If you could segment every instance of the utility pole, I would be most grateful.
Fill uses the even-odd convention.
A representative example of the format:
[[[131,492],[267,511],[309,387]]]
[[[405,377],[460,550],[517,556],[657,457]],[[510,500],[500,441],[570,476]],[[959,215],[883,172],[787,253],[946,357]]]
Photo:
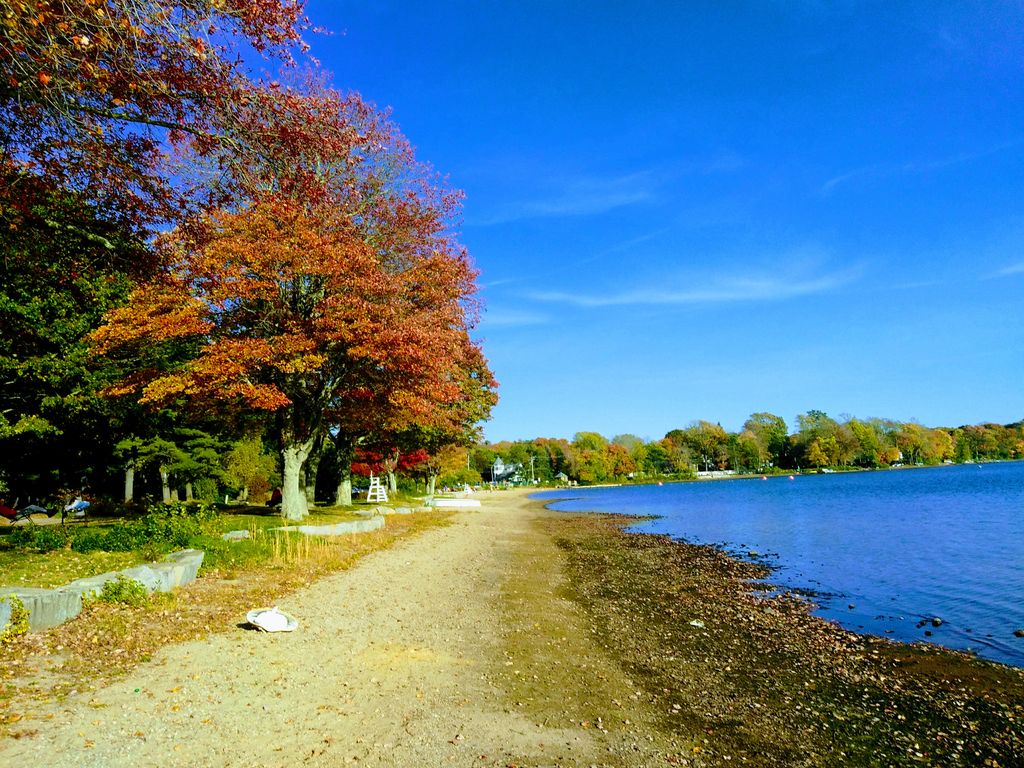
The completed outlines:
[[[537,456],[531,455],[530,458],[530,477],[531,485],[535,483],[534,468],[534,463]]]

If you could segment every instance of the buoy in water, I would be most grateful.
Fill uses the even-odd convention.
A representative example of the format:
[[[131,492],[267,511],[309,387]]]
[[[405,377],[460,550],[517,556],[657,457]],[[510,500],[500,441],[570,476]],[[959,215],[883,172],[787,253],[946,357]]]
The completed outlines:
[[[795,480],[795,477],[793,475],[789,475],[788,478],[790,481]]]

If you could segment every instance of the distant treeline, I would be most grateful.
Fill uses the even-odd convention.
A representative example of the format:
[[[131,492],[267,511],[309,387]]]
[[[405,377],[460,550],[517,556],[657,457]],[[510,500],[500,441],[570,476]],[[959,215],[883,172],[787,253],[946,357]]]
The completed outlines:
[[[868,468],[1024,458],[1024,423],[984,424],[946,428],[929,428],[917,423],[876,418],[835,420],[822,411],[812,410],[797,417],[796,431],[791,433],[784,419],[771,413],[754,413],[739,432],[728,432],[721,425],[701,420],[671,431],[659,440],[647,441],[633,434],[622,434],[609,439],[595,432],[578,432],[572,440],[550,438],[498,443],[475,447],[470,456],[471,469],[487,480],[494,474],[523,481],[554,482],[562,477],[583,483],[593,483],[637,479],[694,477],[700,471],[730,470],[755,473],[801,469]]]

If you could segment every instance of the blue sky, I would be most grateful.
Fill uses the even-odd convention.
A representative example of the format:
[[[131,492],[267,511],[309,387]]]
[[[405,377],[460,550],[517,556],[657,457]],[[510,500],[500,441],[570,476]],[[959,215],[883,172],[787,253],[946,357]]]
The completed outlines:
[[[313,51],[338,85],[387,108],[425,159],[467,193],[461,237],[478,266],[486,313],[478,331],[501,386],[501,401],[485,431],[489,440],[571,436],[583,430],[657,438],[698,418],[735,430],[755,410],[778,413],[793,427],[796,414],[817,408],[833,415],[880,416],[937,426],[1024,419],[1024,5],[1020,2],[870,2],[797,0],[749,2],[488,2],[362,2],[311,0],[308,14],[336,34],[312,37]]]

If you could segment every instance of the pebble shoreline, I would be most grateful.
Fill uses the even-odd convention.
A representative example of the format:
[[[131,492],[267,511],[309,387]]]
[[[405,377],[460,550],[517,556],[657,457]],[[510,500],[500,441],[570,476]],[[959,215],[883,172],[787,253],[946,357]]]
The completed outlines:
[[[1017,764],[1024,751],[1024,671],[933,646],[911,645],[856,634],[810,614],[811,604],[794,596],[752,593],[748,580],[767,576],[766,567],[735,559],[714,548],[677,542],[662,536],[622,532],[635,518],[554,513],[545,523],[567,555],[572,598],[588,613],[593,631],[622,666],[641,681],[665,716],[662,726],[676,733],[706,733],[706,756],[753,765],[970,765],[1003,766]]]

